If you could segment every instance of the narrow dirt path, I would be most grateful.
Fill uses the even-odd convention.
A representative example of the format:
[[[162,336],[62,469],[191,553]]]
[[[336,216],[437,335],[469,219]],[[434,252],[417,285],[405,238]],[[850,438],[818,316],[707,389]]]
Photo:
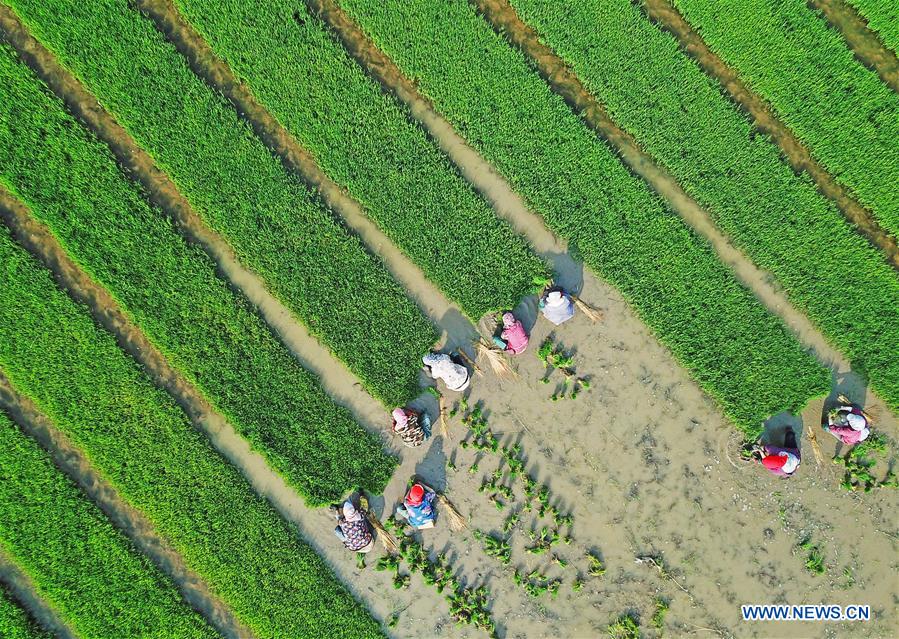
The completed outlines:
[[[28,399],[17,393],[5,376],[0,371],[0,403],[23,430],[49,452],[57,466],[77,484],[84,492],[135,545],[146,556],[175,583],[187,603],[202,614],[219,633],[226,637],[236,639],[253,638],[252,632],[237,620],[230,608],[213,593],[200,575],[190,570],[178,552],[156,532],[152,524],[142,513],[126,502],[110,484],[95,470],[82,452]]]
[[[740,78],[738,74],[713,52],[669,0],[644,0],[642,5],[649,17],[676,38],[682,50],[690,57],[710,76],[719,82],[733,99],[752,119],[757,129],[771,137],[778,146],[794,171],[807,173],[824,196],[833,202],[861,235],[885,254],[889,263],[899,271],[899,244],[879,224],[870,212],[864,207],[813,157],[811,152],[786,125],[778,119],[773,108],[761,97],[752,91]]]
[[[429,100],[420,94],[413,84],[396,65],[333,0],[307,0],[311,10],[325,21],[337,36],[347,51],[365,71],[405,105],[412,115],[457,167],[465,179],[487,200],[498,215],[510,223],[519,234],[527,238],[533,249],[551,264],[558,283],[571,290],[580,290],[582,266],[570,256],[564,243],[546,228],[541,218],[529,210],[524,201],[504,178],[459,135],[448,121],[440,115]]]
[[[300,144],[256,98],[248,86],[238,79],[225,61],[218,57],[205,40],[180,14],[170,0],[136,0],[135,5],[155,22],[156,26],[185,57],[193,71],[211,87],[229,100],[242,118],[251,125],[257,135],[282,162],[288,171],[294,173],[319,192],[332,210],[339,215],[341,221],[363,241],[370,251],[378,257],[432,322],[444,331],[444,339],[454,345],[470,342],[477,332],[446,297],[402,251],[398,249],[366,214],[362,206],[321,170],[312,154]]]
[[[352,594],[383,620],[394,608],[395,599],[382,583],[370,584],[364,591],[353,574],[354,564],[346,561],[349,554],[332,535],[333,519],[318,511],[309,509],[300,497],[268,463],[263,456],[252,450],[249,444],[169,362],[122,310],[108,292],[96,283],[74,263],[48,229],[33,218],[22,204],[9,206],[9,193],[0,198],[0,217],[10,226],[16,239],[48,267],[58,284],[75,300],[85,305],[97,323],[113,335],[121,347],[143,367],[155,384],[170,394],[189,417],[197,429],[207,435],[214,447],[247,478],[254,490],[269,501],[286,521],[296,526],[300,535],[329,565]],[[417,593],[418,598],[433,609],[441,605],[441,599],[437,593]],[[8,402],[4,396],[0,394],[0,402]]]
[[[848,45],[860,62],[877,73],[883,82],[899,94],[899,61],[896,54],[884,45],[878,36],[869,29],[866,22],[855,8],[842,0],[807,0],[808,7],[822,12],[829,24],[841,33]]]
[[[108,145],[124,170],[141,184],[152,203],[169,215],[185,238],[203,249],[214,261],[222,276],[239,293],[253,303],[273,332],[305,368],[316,374],[330,396],[353,413],[358,422],[373,432],[380,432],[383,419],[383,406],[362,390],[362,384],[354,374],[309,332],[307,328],[268,290],[263,279],[240,263],[229,244],[202,220],[172,181],[74,75],[57,61],[54,55],[31,35],[15,13],[0,2],[0,35],[16,49],[22,58],[91,132]]]
[[[38,594],[30,578],[15,565],[5,552],[0,549],[0,582],[6,585],[15,600],[44,628],[60,639],[78,639],[77,635],[63,623],[57,611]]]
[[[615,124],[603,107],[557,54],[541,41],[538,33],[522,21],[507,0],[471,0],[489,24],[529,57],[542,77],[598,135],[609,143],[623,161],[635,174],[643,179],[699,234],[708,240],[722,262],[732,268],[741,282],[750,289],[765,306],[784,321],[804,345],[814,350],[818,358],[829,367],[844,370],[849,368],[848,360],[839,351],[832,347],[816,327],[797,309],[793,306],[771,276],[757,267],[716,227],[709,214],[682,189],[677,180],[641,149],[634,138]]]

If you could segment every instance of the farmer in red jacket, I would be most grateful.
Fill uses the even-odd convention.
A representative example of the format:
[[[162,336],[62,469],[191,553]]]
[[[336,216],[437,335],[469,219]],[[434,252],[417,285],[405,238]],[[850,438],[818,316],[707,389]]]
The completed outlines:
[[[772,473],[778,476],[786,478],[792,476],[800,464],[801,458],[794,431],[788,428],[785,435],[784,447],[778,447],[767,445],[762,446],[766,455],[761,460],[762,465]]]

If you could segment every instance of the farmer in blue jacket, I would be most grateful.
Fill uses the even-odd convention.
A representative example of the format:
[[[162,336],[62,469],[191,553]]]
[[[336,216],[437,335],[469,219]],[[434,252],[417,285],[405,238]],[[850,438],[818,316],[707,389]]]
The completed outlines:
[[[397,509],[397,514],[407,519],[410,525],[417,529],[433,528],[436,517],[436,513],[433,507],[432,503],[436,497],[436,493],[416,482],[410,489],[404,498],[403,502]]]

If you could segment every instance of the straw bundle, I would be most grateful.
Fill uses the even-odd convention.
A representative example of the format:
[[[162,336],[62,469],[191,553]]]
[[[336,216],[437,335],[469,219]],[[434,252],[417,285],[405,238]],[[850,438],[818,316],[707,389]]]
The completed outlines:
[[[582,312],[593,322],[597,322],[603,319],[603,313],[585,302],[575,295],[571,294],[570,296],[578,309]]]
[[[370,525],[376,530],[377,535],[385,549],[390,554],[395,555],[399,553],[399,546],[396,541],[379,520],[370,510],[367,498],[364,495],[360,497],[360,503],[361,509]]]
[[[813,452],[815,457],[817,466],[821,466],[824,462],[824,457],[819,445],[817,438],[817,434],[815,431],[815,427],[806,428],[807,435],[812,447]]]
[[[459,532],[467,527],[467,520],[452,503],[450,500],[443,495],[438,493],[436,500],[438,503],[446,513],[450,529],[455,532]]]
[[[447,411],[446,406],[445,399],[442,394],[438,397],[439,413],[439,420],[441,433],[445,440],[448,436]]]
[[[480,376],[483,376],[483,372],[471,358],[466,354],[462,348],[459,348],[457,351],[458,355],[472,368],[474,372]]]
[[[511,379],[516,377],[516,373],[503,353],[491,347],[482,338],[475,344],[478,355],[483,355],[487,360],[495,375],[502,379]]]

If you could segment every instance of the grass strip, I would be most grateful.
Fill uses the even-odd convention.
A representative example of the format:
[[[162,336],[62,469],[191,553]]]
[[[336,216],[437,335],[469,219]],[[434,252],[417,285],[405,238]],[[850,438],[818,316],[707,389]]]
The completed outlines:
[[[0,366],[18,391],[27,396],[74,442],[127,501],[146,515],[156,529],[258,638],[331,636],[338,624],[348,637],[381,637],[378,625],[338,581],[322,559],[281,519],[268,501],[254,492],[239,471],[223,460],[167,394],[155,387],[138,365],[118,348],[112,336],[98,328],[83,309],[55,287],[50,274],[13,241],[3,226],[0,239]]]
[[[52,634],[42,629],[12,598],[11,594],[0,583],[0,637],[7,639],[50,639]]]
[[[894,0],[846,0],[847,4],[852,5],[867,22],[869,28],[879,36],[884,45],[894,52],[899,52],[899,15]]]
[[[753,129],[749,121],[721,94],[720,87],[680,51],[674,38],[649,21],[643,12],[627,0],[564,0],[551,6],[535,0],[511,0],[519,15],[536,29],[607,108],[611,117],[667,169],[757,266],[773,274],[793,302],[852,363],[853,370],[867,376],[871,385],[893,410],[899,410],[899,361],[892,355],[899,340],[899,279],[875,249],[849,227],[840,212],[817,192],[807,175],[796,176],[780,158],[776,145]]]
[[[406,111],[353,61],[319,18],[311,14],[305,2],[281,0],[247,3],[240,0],[176,0],[177,7],[203,35],[212,48],[247,83],[264,106],[315,156],[324,171],[366,207],[366,211],[392,240],[474,321],[490,311],[516,306],[521,297],[533,291],[533,277],[544,275],[546,267],[504,220],[498,219]]]
[[[247,300],[216,275],[215,265],[201,249],[187,243],[172,227],[170,219],[148,205],[133,182],[121,173],[108,148],[83,129],[26,66],[15,61],[4,44],[0,58],[0,181],[27,203],[32,213],[51,228],[69,253],[97,281],[106,287],[174,364],[196,385],[271,464],[313,505],[329,504],[360,485],[380,494],[395,469],[396,460],[384,453],[381,442],[354,422],[352,415],[329,398],[314,375],[302,368],[274,336]]]
[[[837,180],[847,186],[893,236],[899,236],[899,143],[899,96],[882,83],[876,74],[857,61],[838,32],[832,29],[801,0],[730,0],[726,2],[709,2],[705,0],[674,0],[674,4],[714,51],[756,92],[771,105],[779,118],[792,129]]]
[[[566,238],[590,267],[619,288],[639,315],[710,394],[718,400],[729,417],[747,433],[756,433],[762,418],[785,409],[799,409],[810,397],[828,392],[828,374],[722,264],[706,242],[698,237],[640,180],[628,172],[609,148],[593,135],[514,50],[482,20],[467,3],[436,4],[425,0],[342,0],[341,5],[361,24],[473,146],[509,180],[556,233]]]
[[[87,86],[171,178],[208,224],[232,244],[240,261],[263,277],[272,292],[360,377],[371,393],[388,405],[401,404],[417,394],[420,357],[437,339],[436,331],[375,256],[366,253],[360,241],[335,220],[320,199],[275,159],[226,101],[192,73],[185,60],[148,21],[119,0],[99,0],[88,5],[72,0],[15,0],[8,3],[31,29]]]
[[[158,570],[54,464],[45,451],[17,428],[4,414],[0,413],[0,514],[0,541],[6,553],[30,576],[39,594],[58,610],[67,625],[85,637],[139,636],[144,637],[216,637],[215,631],[183,601],[174,584]]]

